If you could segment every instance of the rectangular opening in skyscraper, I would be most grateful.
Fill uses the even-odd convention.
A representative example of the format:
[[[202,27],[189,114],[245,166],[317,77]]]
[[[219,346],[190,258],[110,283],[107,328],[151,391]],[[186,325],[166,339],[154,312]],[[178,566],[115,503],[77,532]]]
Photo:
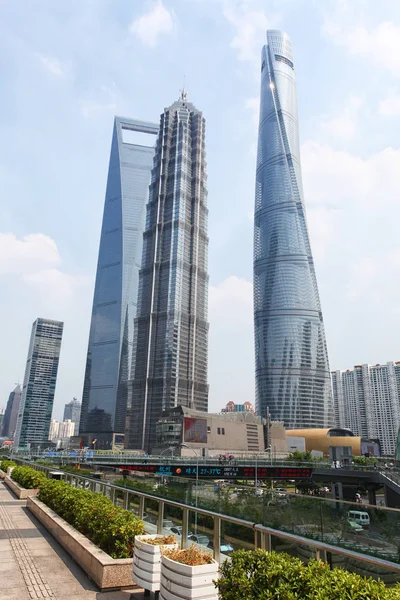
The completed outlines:
[[[139,146],[154,147],[156,141],[156,137],[154,134],[135,130],[128,128],[122,126],[122,140],[124,144],[138,145]]]

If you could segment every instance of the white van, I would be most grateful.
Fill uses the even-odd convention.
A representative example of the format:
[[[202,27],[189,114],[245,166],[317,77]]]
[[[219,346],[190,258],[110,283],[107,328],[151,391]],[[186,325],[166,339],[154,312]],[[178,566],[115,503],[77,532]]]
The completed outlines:
[[[368,513],[364,511],[351,510],[348,514],[348,519],[355,521],[355,522],[364,527],[368,527],[370,524],[370,517]]]

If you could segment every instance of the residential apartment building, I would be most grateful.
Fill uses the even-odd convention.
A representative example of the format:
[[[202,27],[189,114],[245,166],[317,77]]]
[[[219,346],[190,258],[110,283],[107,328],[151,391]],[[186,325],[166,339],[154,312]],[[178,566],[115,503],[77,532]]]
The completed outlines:
[[[377,364],[373,366],[367,364],[357,365],[351,370],[343,371],[339,370],[331,373],[336,425],[340,427],[348,428],[355,434],[367,439],[379,439],[383,455],[393,455],[400,424],[400,362],[389,362],[384,365]]]

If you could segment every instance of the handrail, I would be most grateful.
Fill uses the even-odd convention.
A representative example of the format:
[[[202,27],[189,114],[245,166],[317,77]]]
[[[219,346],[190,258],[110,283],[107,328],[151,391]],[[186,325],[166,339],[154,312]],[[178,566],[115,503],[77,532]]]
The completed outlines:
[[[111,497],[115,504],[116,498],[115,490],[123,493],[126,500],[130,494],[141,498],[156,501],[159,505],[159,514],[163,514],[164,504],[176,507],[183,511],[183,521],[187,524],[188,515],[189,511],[213,518],[214,522],[213,538],[217,541],[220,537],[220,526],[222,521],[245,527],[254,531],[254,543],[256,548],[271,549],[271,536],[275,537],[310,547],[315,549],[317,558],[320,558],[320,551],[348,557],[361,562],[371,564],[400,574],[400,564],[390,561],[337,546],[321,541],[276,529],[228,515],[226,515],[166,498],[158,496],[139,490],[128,488],[74,473],[63,472],[72,481],[89,481],[93,486],[97,484],[104,490],[108,488],[113,491]],[[28,461],[21,461],[44,471],[50,471],[54,468],[46,465],[37,465]],[[219,545],[214,544],[214,557],[218,562],[220,551]],[[144,502],[140,501],[139,513],[143,514]],[[162,522],[158,519],[157,527],[161,534]],[[261,544],[258,543],[259,533],[261,538]],[[182,536],[182,545],[186,543]]]
[[[304,540],[307,539],[307,545],[323,551],[342,555],[363,562],[371,564],[400,573],[400,564],[389,561],[370,555],[362,554],[354,551],[339,547],[320,541],[302,537],[291,533],[279,531],[279,537],[297,543],[304,544]],[[254,529],[264,534],[273,535],[277,535],[275,530],[262,525],[255,524]]]

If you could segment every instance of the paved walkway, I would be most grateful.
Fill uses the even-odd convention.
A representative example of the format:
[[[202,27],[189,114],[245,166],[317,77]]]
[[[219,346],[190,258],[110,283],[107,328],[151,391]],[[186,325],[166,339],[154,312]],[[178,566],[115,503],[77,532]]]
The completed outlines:
[[[0,481],[0,600],[42,600],[46,599],[63,600],[138,600],[144,597],[142,590],[135,589],[112,592],[100,592],[81,569],[31,514],[26,508],[26,500],[17,500],[4,483]]]

